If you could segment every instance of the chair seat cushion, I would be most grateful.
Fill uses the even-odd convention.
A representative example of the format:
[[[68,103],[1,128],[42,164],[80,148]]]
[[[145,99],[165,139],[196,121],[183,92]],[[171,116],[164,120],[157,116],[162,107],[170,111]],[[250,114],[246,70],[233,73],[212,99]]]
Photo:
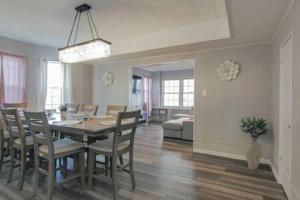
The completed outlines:
[[[26,142],[26,146],[30,146],[34,144],[33,137],[31,136],[26,136],[25,138]],[[15,144],[20,145],[21,145],[21,138],[16,138],[18,139],[15,139],[14,143],[15,141]]]
[[[54,146],[54,154],[63,154],[69,152],[75,151],[80,149],[84,147],[83,143],[77,142],[73,140],[66,138],[65,139],[57,140],[53,142]],[[39,147],[40,152],[44,154],[48,154],[48,147],[47,145],[43,145]]]
[[[103,152],[112,153],[113,147],[113,141],[112,139],[108,139],[106,140],[98,141],[93,143],[88,146],[91,149],[99,152]],[[118,146],[118,151],[120,151],[124,150],[129,147],[129,142],[125,142],[123,143],[119,143]]]

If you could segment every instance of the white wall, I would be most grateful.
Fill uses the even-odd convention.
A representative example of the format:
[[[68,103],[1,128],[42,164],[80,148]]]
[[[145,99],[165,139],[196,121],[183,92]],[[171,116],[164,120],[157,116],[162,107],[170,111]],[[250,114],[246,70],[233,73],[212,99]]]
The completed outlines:
[[[195,93],[196,97],[195,106],[195,127],[194,150],[214,151],[220,153],[232,154],[243,158],[250,142],[250,137],[240,131],[239,124],[240,117],[251,115],[256,115],[261,117],[270,118],[270,85],[271,81],[270,68],[270,45],[266,45],[261,45],[222,49],[209,51],[169,55],[162,55],[158,57],[151,57],[120,61],[103,64],[94,65],[93,72],[93,103],[98,104],[103,108],[112,103],[126,104],[129,105],[130,99],[129,93],[131,72],[131,67],[149,64],[171,62],[187,59],[196,59],[195,76],[196,88]],[[230,82],[224,82],[219,79],[216,73],[216,67],[227,59],[231,59],[241,65],[241,71],[238,80]],[[263,144],[263,157],[267,159],[271,159],[272,139],[270,135],[260,137],[259,142]],[[115,82],[113,86],[105,87],[100,79],[105,71],[109,71],[115,74]],[[208,96],[204,97],[200,96],[202,88],[207,90]]]
[[[71,76],[72,98],[72,103],[81,104],[92,104],[92,66],[86,64],[80,63],[76,63],[78,64],[72,64],[71,71]]]
[[[300,56],[299,58],[300,50],[300,1],[295,1],[291,8],[289,13],[282,24],[276,37],[273,42],[272,49],[272,93],[271,104],[273,127],[274,142],[273,147],[273,164],[276,171],[278,172],[279,149],[279,83],[280,51],[280,47],[289,34],[293,32],[293,98],[293,143],[291,148],[292,150],[292,190],[292,200],[300,200],[300,158],[299,154],[300,149],[299,145],[300,137],[300,100]]]
[[[194,70],[192,69],[188,69],[190,70],[184,70],[168,71],[162,71],[161,74],[161,80],[166,80],[183,79],[187,79],[194,78]]]
[[[37,78],[39,74],[40,64],[40,58],[43,57],[48,59],[49,60],[58,60],[58,56],[57,49],[43,46],[34,45],[14,40],[9,39],[2,37],[0,37],[0,51],[6,52],[19,55],[24,56],[26,60],[26,76],[27,74],[26,83],[26,88],[27,100],[29,104],[29,107],[34,108],[34,107],[37,103],[37,91],[36,78]]]

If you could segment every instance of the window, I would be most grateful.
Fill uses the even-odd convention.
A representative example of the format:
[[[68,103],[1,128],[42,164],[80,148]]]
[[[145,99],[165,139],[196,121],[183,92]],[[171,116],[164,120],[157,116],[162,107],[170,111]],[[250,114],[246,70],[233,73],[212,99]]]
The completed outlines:
[[[24,57],[10,54],[2,53],[0,51],[0,105],[4,103],[26,103],[25,92],[26,69],[25,59]]]
[[[182,80],[163,80],[162,83],[162,94],[163,96],[162,103],[164,107],[180,107],[178,108],[186,107],[190,107],[194,106],[194,79],[184,79]]]
[[[47,92],[46,105],[46,109],[58,109],[62,102],[62,70],[61,63],[59,62],[52,61],[48,61],[47,72]]]
[[[187,79],[183,80],[183,107],[190,107],[194,106],[194,79]]]
[[[163,105],[167,107],[178,107],[179,105],[180,87],[180,81],[178,80],[164,80],[163,83]]]

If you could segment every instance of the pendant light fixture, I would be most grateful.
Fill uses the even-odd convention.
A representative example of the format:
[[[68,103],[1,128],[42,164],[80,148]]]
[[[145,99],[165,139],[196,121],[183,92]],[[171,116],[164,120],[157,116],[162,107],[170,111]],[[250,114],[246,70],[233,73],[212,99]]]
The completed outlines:
[[[92,7],[86,4],[84,4],[75,8],[76,12],[75,18],[73,23],[66,47],[58,49],[59,53],[59,61],[66,63],[72,63],[90,60],[110,56],[111,46],[110,42],[100,38],[99,36],[90,11]],[[76,44],[77,36],[80,22],[81,14],[86,13],[87,18],[92,36],[92,40],[87,41]],[[70,45],[71,40],[73,35],[74,41],[72,45]],[[75,24],[77,29],[74,31]]]

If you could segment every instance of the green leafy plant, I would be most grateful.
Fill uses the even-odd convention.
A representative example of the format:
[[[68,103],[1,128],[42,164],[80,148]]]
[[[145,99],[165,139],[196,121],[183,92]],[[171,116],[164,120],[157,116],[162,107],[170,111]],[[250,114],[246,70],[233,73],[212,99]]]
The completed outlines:
[[[250,137],[258,137],[267,133],[269,129],[268,127],[269,125],[268,121],[262,118],[257,118],[253,116],[254,117],[248,117],[242,118],[240,122],[240,126],[243,132],[248,133],[252,136]]]

